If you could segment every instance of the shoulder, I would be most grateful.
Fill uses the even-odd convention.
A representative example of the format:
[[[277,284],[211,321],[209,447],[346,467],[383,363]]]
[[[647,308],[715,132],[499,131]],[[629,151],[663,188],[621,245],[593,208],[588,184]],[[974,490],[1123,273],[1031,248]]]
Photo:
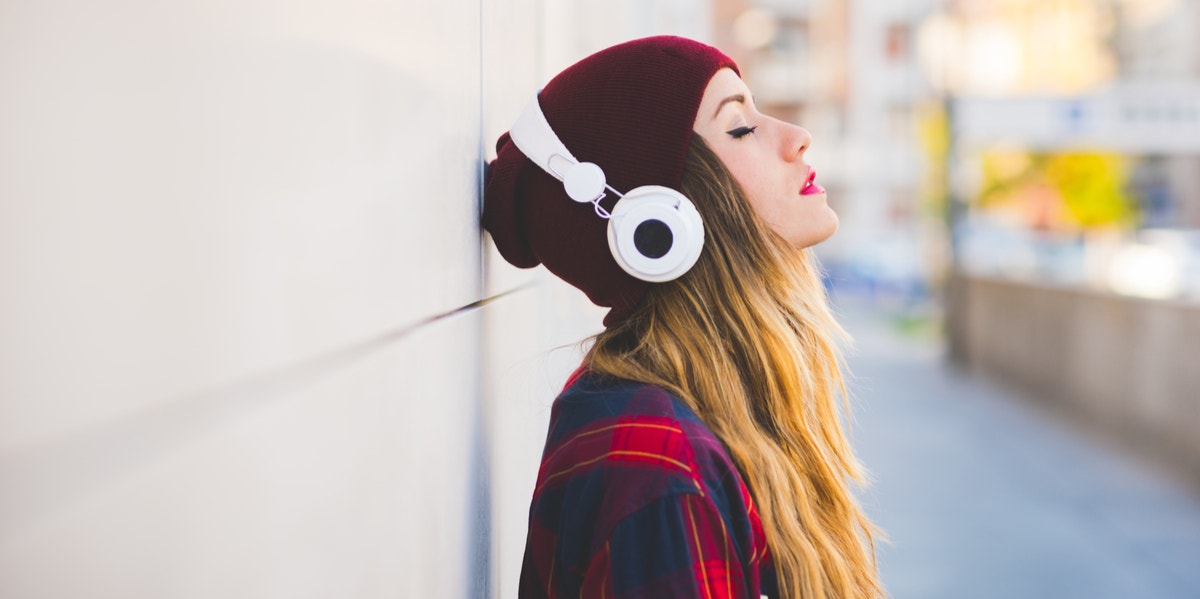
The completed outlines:
[[[612,575],[628,583],[642,575],[675,571],[678,565],[694,558],[703,561],[708,549],[729,548],[738,563],[756,564],[765,553],[762,532],[747,489],[723,444],[685,403],[660,387],[587,375],[567,388],[555,401],[549,435],[531,507],[527,559],[532,559],[545,577],[552,572],[583,571],[610,547],[628,558],[611,558]],[[694,547],[706,549],[698,558],[689,553]]]
[[[576,381],[555,400],[544,461],[579,464],[596,458],[610,464],[651,465],[659,475],[674,475],[690,480],[703,473],[698,470],[714,451],[724,455],[724,450],[717,438],[688,405],[662,387],[588,374]]]
[[[554,417],[563,420],[564,425],[603,417],[620,415],[676,418],[683,420],[698,420],[693,412],[681,401],[665,389],[652,385],[595,374],[584,374],[572,382],[555,400]]]
[[[588,374],[573,384],[555,400],[547,442],[535,491],[535,505],[550,506],[569,505],[612,523],[653,502],[670,495],[691,494],[706,496],[726,485],[737,473],[722,443],[686,404],[661,387]]]

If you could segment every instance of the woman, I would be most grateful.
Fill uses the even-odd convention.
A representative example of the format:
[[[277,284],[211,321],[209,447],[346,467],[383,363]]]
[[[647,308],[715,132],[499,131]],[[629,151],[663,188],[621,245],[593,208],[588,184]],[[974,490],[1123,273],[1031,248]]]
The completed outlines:
[[[806,249],[834,234],[838,221],[804,156],[812,140],[806,130],[760,114],[733,61],[712,47],[678,37],[652,37],[617,45],[583,59],[554,78],[497,144],[497,159],[488,167],[483,222],[504,258],[520,267],[544,266],[610,310],[582,365],[556,400],[532,506],[520,588],[521,597],[723,597],[845,598],[881,596],[873,554],[873,528],[851,495],[848,481],[861,478],[839,419],[844,391],[836,340],[842,333],[829,310],[821,282]],[[670,209],[637,225],[637,234],[609,231],[629,224],[620,204],[636,202],[644,185],[681,191],[686,200],[665,200]],[[687,225],[688,199],[703,224],[699,235]],[[680,255],[683,262],[655,272],[655,259]],[[634,258],[623,257],[619,239],[632,239]],[[604,178],[597,183],[580,163],[594,163]],[[695,243],[694,258],[676,246]]]

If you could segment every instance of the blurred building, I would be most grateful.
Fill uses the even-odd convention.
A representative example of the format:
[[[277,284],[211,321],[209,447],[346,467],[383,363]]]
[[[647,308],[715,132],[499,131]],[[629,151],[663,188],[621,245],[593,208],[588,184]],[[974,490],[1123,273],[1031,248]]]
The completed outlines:
[[[1130,190],[1142,202],[1147,188],[1165,187],[1168,198],[1144,205],[1146,220],[1132,224],[1159,226],[1194,226],[1197,162],[1200,146],[1200,42],[1200,4],[1175,0],[1058,0],[1049,3],[1026,0],[971,1],[956,0],[940,4],[922,23],[922,58],[927,76],[938,92],[953,98],[962,108],[953,124],[955,138],[968,154],[990,146],[1043,151],[1102,150],[1153,163],[1165,159],[1165,168],[1151,167],[1151,180]],[[967,195],[977,192],[969,180],[958,191]]]
[[[952,354],[964,364],[1021,386],[1079,419],[1096,424],[1192,478],[1200,469],[1200,428],[1196,427],[1199,348],[1193,342],[1200,323],[1200,110],[1200,4],[1184,0],[953,0],[939,4],[922,25],[922,63],[948,110],[947,180],[955,241],[955,273],[948,297],[948,331]]]
[[[952,287],[948,307],[952,350],[966,363],[1034,389],[1070,406],[1081,418],[1109,423],[1186,469],[1200,456],[1200,438],[1187,425],[1197,382],[1184,362],[1200,360],[1186,334],[1200,319],[1188,305],[1144,303],[1127,297],[1200,299],[1200,240],[1190,230],[1200,225],[1200,3],[1178,0],[800,0],[715,0],[715,40],[736,55],[761,110],[812,130],[815,143],[808,156],[843,222],[838,234],[818,247],[834,284],[893,300],[906,310],[954,268],[962,285]]]
[[[944,259],[944,231],[936,211],[930,211],[925,186],[928,166],[918,143],[918,125],[930,96],[917,59],[917,28],[934,5],[933,1],[844,0],[715,0],[715,39],[736,57],[762,111],[810,129],[815,141],[807,157],[842,221],[838,234],[818,248],[836,284],[903,290],[935,276]]]
[[[1116,62],[1118,80],[1132,85],[1177,84],[1191,84],[1186,90],[1200,103],[1200,86],[1200,3],[1183,0],[1142,1],[1134,0],[1111,0],[1114,22],[1111,42]],[[1133,174],[1132,183],[1139,196],[1145,227],[1200,229],[1200,150],[1187,152],[1160,152],[1147,154]],[[1161,114],[1145,116],[1153,118],[1200,121],[1200,104],[1194,103],[1189,107],[1163,107]]]

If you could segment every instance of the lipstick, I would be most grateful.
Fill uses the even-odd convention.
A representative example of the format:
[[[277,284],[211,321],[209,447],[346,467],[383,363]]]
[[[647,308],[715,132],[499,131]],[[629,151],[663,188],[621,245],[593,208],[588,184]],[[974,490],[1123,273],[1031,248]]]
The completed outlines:
[[[825,193],[825,190],[819,185],[815,183],[815,175],[816,177],[815,169],[810,169],[806,182],[800,193],[803,195],[809,195]]]

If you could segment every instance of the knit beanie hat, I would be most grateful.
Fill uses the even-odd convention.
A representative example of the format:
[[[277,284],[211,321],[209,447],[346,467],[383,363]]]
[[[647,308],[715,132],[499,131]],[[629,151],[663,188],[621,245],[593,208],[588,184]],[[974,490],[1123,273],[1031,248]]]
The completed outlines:
[[[658,36],[631,41],[602,50],[565,69],[540,91],[539,102],[547,121],[569,151],[581,161],[596,163],[605,172],[607,184],[623,194],[642,185],[658,185],[678,189],[698,107],[709,80],[724,66],[738,70],[731,58],[711,46],[675,36]],[[606,236],[608,221],[600,217],[592,204],[571,201],[561,183],[526,157],[505,132],[496,143],[497,157],[487,168],[482,221],[503,257],[516,267],[531,268],[543,263],[549,271],[586,293],[594,304],[612,308],[603,322],[607,327],[629,316],[651,284],[628,275],[611,256]],[[610,192],[600,205],[610,211],[619,198]]]

